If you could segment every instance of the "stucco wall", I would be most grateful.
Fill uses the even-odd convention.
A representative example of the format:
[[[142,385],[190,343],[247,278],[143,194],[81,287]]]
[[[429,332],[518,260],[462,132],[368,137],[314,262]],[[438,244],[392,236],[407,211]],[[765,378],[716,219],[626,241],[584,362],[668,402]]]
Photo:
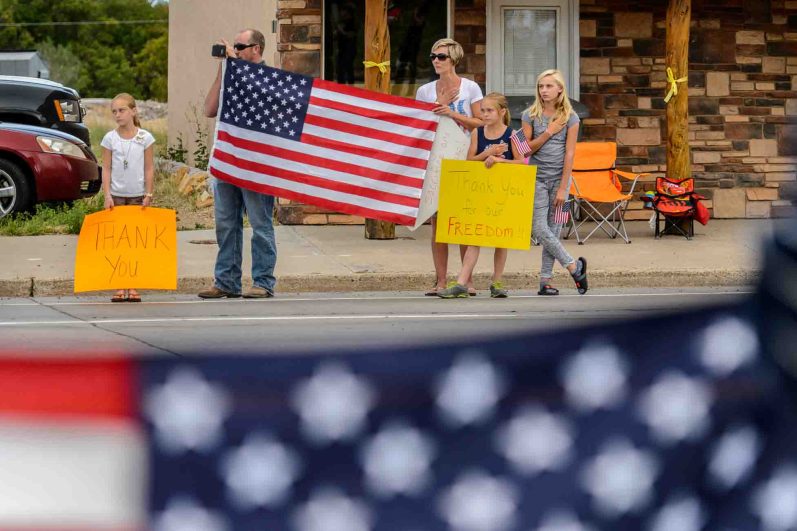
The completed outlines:
[[[221,1],[171,0],[169,7],[169,71],[168,94],[169,109],[168,128],[169,145],[173,147],[179,133],[188,145],[189,157],[193,149],[197,117],[212,135],[214,121],[202,118],[202,107],[207,91],[214,79],[219,62],[210,56],[211,45],[220,37],[231,41],[239,30],[248,27],[254,27],[263,32],[266,38],[266,49],[263,55],[268,64],[275,64],[276,52],[276,34],[272,33],[272,24],[276,11],[276,0],[229,0]]]

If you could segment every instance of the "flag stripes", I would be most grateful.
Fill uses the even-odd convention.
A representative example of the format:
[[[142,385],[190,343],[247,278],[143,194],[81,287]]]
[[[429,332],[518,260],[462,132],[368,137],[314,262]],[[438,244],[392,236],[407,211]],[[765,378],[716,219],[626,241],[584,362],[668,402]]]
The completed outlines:
[[[371,168],[359,165],[311,155],[300,152],[292,152],[290,161],[285,158],[285,148],[278,146],[264,144],[244,138],[234,136],[225,131],[218,131],[218,154],[223,153],[243,157],[266,164],[282,165],[286,169],[291,169],[295,171],[303,171],[307,164],[322,167],[340,174],[367,178],[376,181],[381,181],[418,190],[418,179],[391,172],[392,168],[386,164],[382,164],[380,168]],[[378,188],[379,184],[370,184]]]
[[[217,155],[218,160],[238,168],[266,176],[304,184],[314,187],[327,189],[379,200],[410,206],[417,206],[420,199],[377,190],[373,188],[345,182],[343,180],[325,179],[311,176],[298,172],[289,171],[279,167],[269,166],[222,152]]]
[[[235,177],[228,171],[233,171],[248,178],[252,177],[252,173],[238,172],[233,168],[220,163],[218,168],[213,171],[215,176],[232,184],[258,192],[273,195],[308,204],[312,204],[335,211],[351,213],[369,218],[380,219],[398,224],[409,225],[414,222],[417,208],[411,207],[406,207],[369,200],[358,196],[330,191],[322,197],[317,194],[318,190],[293,182],[286,182],[284,187],[279,188],[270,184],[262,184],[249,179],[243,179]],[[269,180],[268,183],[275,183],[275,180]]]

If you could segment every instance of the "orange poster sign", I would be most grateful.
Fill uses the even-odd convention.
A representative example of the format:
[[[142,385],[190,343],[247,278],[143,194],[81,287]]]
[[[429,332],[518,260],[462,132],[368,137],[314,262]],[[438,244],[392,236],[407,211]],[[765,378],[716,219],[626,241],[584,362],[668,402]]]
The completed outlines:
[[[134,206],[121,206],[108,210],[104,210],[85,217],[79,237],[76,255],[74,293],[92,291],[133,288],[174,290],[177,286],[177,258],[176,211],[168,209]]]

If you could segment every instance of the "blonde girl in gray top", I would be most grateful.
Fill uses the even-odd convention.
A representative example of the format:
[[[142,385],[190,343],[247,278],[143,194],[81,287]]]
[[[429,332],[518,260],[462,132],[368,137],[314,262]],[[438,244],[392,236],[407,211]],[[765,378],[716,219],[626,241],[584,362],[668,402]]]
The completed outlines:
[[[559,70],[551,69],[543,72],[538,76],[535,102],[521,115],[523,131],[533,151],[528,164],[537,165],[533,218],[533,235],[543,247],[539,295],[558,295],[558,290],[551,284],[553,265],[555,260],[565,267],[571,275],[580,294],[587,293],[587,260],[581,256],[576,260],[569,254],[559,240],[562,225],[554,223],[554,211],[567,200],[571,183],[571,174],[580,121],[573,110],[567,95],[564,78]]]

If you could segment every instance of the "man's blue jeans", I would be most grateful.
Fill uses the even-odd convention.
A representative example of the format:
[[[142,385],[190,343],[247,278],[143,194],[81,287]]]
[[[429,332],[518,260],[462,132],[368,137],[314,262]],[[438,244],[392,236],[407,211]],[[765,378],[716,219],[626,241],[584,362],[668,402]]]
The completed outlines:
[[[273,223],[274,197],[241,188],[235,185],[216,179],[214,187],[214,205],[217,243],[219,247],[215,266],[215,286],[225,292],[237,294],[241,293],[243,233],[243,215],[246,211],[253,232],[251,241],[252,253],[252,276],[254,285],[274,292],[276,280],[273,274],[276,261],[276,244]]]

